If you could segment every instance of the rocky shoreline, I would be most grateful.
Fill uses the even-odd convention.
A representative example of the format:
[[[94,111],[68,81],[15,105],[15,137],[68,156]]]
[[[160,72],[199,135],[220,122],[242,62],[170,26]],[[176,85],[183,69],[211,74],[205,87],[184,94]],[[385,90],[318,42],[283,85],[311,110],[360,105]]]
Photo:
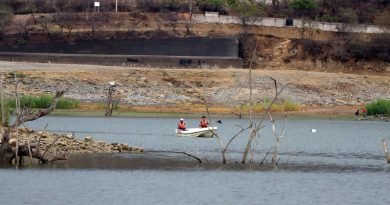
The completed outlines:
[[[83,154],[108,154],[125,152],[132,153],[140,153],[145,150],[141,147],[131,146],[127,144],[114,142],[115,143],[108,143],[104,141],[100,141],[94,140],[92,136],[88,136],[83,139],[77,139],[75,135],[69,134],[61,134],[53,133],[45,131],[36,131],[26,128],[18,128],[18,135],[15,131],[11,133],[9,142],[14,150],[18,139],[18,146],[30,146],[35,148],[33,149],[39,149],[41,153],[45,153],[45,155],[51,162],[51,159],[58,157],[65,159],[72,155]]]
[[[22,94],[29,95],[38,95],[44,93],[54,93],[57,88],[63,86],[68,90],[65,97],[76,99],[86,102],[103,102],[106,97],[108,83],[113,81],[117,84],[114,99],[120,101],[120,105],[143,106],[158,106],[192,104],[203,104],[203,83],[205,83],[207,100],[209,104],[232,108],[237,106],[241,103],[247,103],[249,94],[248,79],[248,71],[243,69],[206,69],[144,68],[133,68],[110,66],[98,66],[67,64],[52,64],[5,62],[0,62],[0,67],[5,68],[2,74],[6,76],[4,84],[6,93],[12,94],[14,88],[12,75],[8,78],[10,71],[15,69],[19,76],[19,89]],[[273,96],[274,92],[273,84],[268,77],[274,78],[281,84],[288,84],[279,99],[283,101],[289,101],[302,105],[314,105],[325,106],[340,105],[359,106],[379,98],[390,99],[390,91],[386,88],[390,86],[389,76],[362,75],[339,73],[332,73],[290,70],[253,70],[253,90],[252,95],[255,103],[262,103]]]

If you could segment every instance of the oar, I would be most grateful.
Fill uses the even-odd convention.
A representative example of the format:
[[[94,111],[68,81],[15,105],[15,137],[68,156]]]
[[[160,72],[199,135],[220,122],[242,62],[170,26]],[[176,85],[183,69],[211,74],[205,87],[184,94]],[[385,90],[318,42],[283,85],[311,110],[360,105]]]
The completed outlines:
[[[220,120],[218,120],[214,122],[221,124],[222,124],[222,121]]]

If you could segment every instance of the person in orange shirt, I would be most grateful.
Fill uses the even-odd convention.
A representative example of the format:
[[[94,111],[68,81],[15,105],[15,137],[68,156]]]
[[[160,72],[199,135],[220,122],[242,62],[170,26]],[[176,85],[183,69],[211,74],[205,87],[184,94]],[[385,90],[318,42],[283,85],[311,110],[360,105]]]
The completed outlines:
[[[207,128],[208,126],[208,122],[205,116],[202,116],[201,121],[200,119],[199,127],[202,128]]]
[[[366,118],[368,113],[367,109],[364,107],[362,107],[356,111],[355,114],[357,116],[359,116],[360,112],[363,114],[364,118]]]
[[[362,114],[363,114],[365,119],[367,116],[367,109],[364,107],[363,107],[360,109]]]
[[[183,118],[181,118],[178,124],[178,129],[181,130],[186,130],[186,126]]]

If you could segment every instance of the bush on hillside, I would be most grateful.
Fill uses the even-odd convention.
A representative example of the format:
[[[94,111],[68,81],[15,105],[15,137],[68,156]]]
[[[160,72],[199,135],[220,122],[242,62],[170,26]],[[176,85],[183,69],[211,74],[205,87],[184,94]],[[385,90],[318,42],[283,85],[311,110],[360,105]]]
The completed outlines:
[[[347,41],[346,44],[346,49],[348,53],[350,53],[351,57],[355,58],[356,61],[364,59],[373,60],[382,60],[388,62],[390,62],[390,34],[379,34],[375,36],[369,41],[359,40],[359,39]]]
[[[369,115],[384,114],[390,115],[390,100],[382,99],[378,99],[377,101],[367,104],[366,107],[367,111]]]

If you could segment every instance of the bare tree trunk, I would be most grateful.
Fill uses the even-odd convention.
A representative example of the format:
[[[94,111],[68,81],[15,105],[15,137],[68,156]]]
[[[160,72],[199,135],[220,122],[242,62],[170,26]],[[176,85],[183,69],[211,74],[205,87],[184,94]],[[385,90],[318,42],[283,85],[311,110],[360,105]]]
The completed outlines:
[[[285,134],[286,126],[285,118],[284,117],[284,122],[282,130],[282,133],[279,135],[277,134],[276,129],[275,121],[272,116],[270,111],[272,107],[272,106],[276,101],[278,97],[284,89],[288,84],[284,85],[279,91],[277,82],[274,78],[270,77],[270,79],[274,82],[275,94],[274,98],[268,106],[266,110],[266,112],[268,116],[272,126],[272,132],[275,138],[275,144],[273,156],[272,158],[272,162],[274,166],[277,166],[279,160],[278,157],[278,153],[280,142],[281,139],[284,138]]]
[[[390,164],[390,155],[388,151],[386,140],[383,139],[382,141],[384,148],[385,156],[388,164],[389,162]]]
[[[204,72],[203,85],[203,98],[206,110],[206,112],[207,112],[211,127],[213,127],[211,116],[209,111],[207,102],[206,97],[206,87],[205,82],[207,78],[207,76],[206,72]],[[225,155],[226,149],[224,152],[223,143],[221,139],[218,134],[214,133],[215,132],[211,130],[216,137],[219,143],[221,151],[222,159],[223,164],[226,164],[226,159]]]
[[[244,104],[240,103],[240,110],[239,115],[239,119],[242,119],[242,115],[243,105]]]
[[[256,126],[250,125],[252,126],[248,141],[243,155],[241,163],[244,164],[246,163],[246,161],[248,153],[250,150],[252,143],[253,140],[257,133],[257,131],[255,127]]]
[[[112,116],[113,108],[114,107],[112,97],[114,90],[114,86],[110,86],[107,94],[106,107],[105,116]]]
[[[15,155],[15,153],[9,143],[10,138],[9,133],[9,129],[5,128],[3,128],[3,134],[1,138],[2,138],[0,146],[0,164],[12,164],[12,160],[14,159]]]
[[[272,163],[275,165],[277,165],[278,157],[278,152],[280,143],[280,139],[281,138],[277,137],[275,138],[276,142],[274,149],[274,152],[272,158]]]
[[[249,96],[249,112],[250,126],[252,127],[250,135],[245,149],[241,163],[245,164],[247,156],[248,153],[251,147],[253,139],[256,136],[257,132],[256,127],[257,126],[253,125],[252,118],[252,66],[256,53],[258,42],[259,41],[256,41],[256,45],[250,62],[249,69],[249,87],[250,91]]]
[[[16,116],[20,116],[20,106],[18,90],[18,83],[17,79],[16,72],[14,72],[15,86],[15,90],[16,112]],[[19,156],[18,158],[19,146],[19,131],[17,126],[16,128],[16,139],[15,160],[15,165],[17,168],[19,160],[18,162]]]
[[[2,75],[0,75],[0,90],[1,106],[1,112],[2,114],[1,118],[2,116],[1,126],[4,127],[6,126],[6,117],[5,112],[4,101],[3,86],[3,82]]]
[[[31,149],[30,142],[28,139],[27,144],[28,149],[29,153],[30,165],[31,166],[33,162],[32,161],[32,154]]]
[[[254,50],[253,53],[250,63],[249,68],[249,87],[250,91],[249,96],[249,113],[250,123],[252,123],[252,68],[253,62],[255,57],[258,44],[258,41],[256,41],[256,45]]]

